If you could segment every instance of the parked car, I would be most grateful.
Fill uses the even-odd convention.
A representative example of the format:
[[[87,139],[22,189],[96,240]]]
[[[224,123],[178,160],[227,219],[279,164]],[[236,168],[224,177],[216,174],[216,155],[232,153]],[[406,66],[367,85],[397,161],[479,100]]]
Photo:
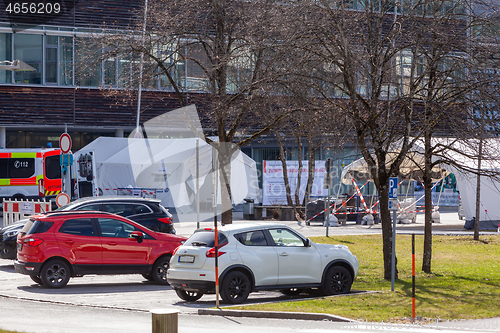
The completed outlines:
[[[25,224],[27,220],[22,220],[18,222],[4,227],[0,229],[0,257],[3,259],[15,259],[17,254],[16,250],[16,246],[17,236],[19,232]]]
[[[220,295],[225,302],[235,304],[243,303],[252,291],[261,290],[278,290],[288,295],[300,293],[306,288],[318,288],[326,295],[349,293],[353,282],[358,273],[359,265],[357,258],[343,245],[334,245],[316,244],[285,225],[264,223],[243,223],[224,226],[218,229],[218,259],[220,290]],[[215,292],[215,230],[211,228],[197,230],[185,243],[175,250],[167,275],[167,280],[180,298],[187,301],[195,301],[206,294]]]
[[[84,210],[86,211],[91,210],[109,212],[128,218],[154,231],[175,234],[175,230],[172,216],[167,209],[161,205],[160,200],[154,199],[148,199],[137,197],[122,197],[91,197],[79,199],[57,209],[56,211]],[[10,233],[5,234],[0,245],[0,253],[2,258],[7,259],[16,259],[16,253],[17,232],[20,230],[19,225],[24,225],[28,220],[27,218],[16,223],[18,229],[12,229]]]
[[[17,259],[14,263],[15,269],[18,273],[29,275],[33,281],[49,288],[61,288],[65,286],[71,277],[81,276],[89,274],[141,274],[146,278],[161,284],[167,284],[166,273],[173,250],[187,239],[180,236],[152,231],[137,223],[126,218],[110,213],[91,211],[64,211],[31,216],[29,220],[18,235],[17,246]]]

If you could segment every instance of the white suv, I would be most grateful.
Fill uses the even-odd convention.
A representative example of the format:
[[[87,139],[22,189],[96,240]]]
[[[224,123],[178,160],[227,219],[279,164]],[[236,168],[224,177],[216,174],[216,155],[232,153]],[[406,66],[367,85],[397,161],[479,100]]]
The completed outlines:
[[[354,279],[357,275],[359,267],[358,259],[343,245],[334,245],[316,244],[285,225],[265,223],[238,223],[218,228],[218,259],[220,290],[221,297],[226,303],[239,304],[246,300],[250,292],[257,290],[278,290],[288,295],[300,292],[306,288],[318,288],[326,295],[349,293]],[[204,293],[215,293],[215,241],[214,228],[197,229],[186,242],[175,250],[167,274],[167,281],[181,299],[188,301],[197,301]]]

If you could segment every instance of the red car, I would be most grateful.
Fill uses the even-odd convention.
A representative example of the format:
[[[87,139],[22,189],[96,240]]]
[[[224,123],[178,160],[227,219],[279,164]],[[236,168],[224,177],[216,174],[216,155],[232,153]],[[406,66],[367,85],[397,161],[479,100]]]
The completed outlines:
[[[70,277],[81,276],[88,274],[141,274],[147,279],[162,284],[167,284],[166,274],[173,251],[187,239],[185,237],[152,231],[133,221],[117,215],[103,212],[91,211],[71,211],[69,212],[56,212],[33,216],[18,235],[17,244],[17,259],[14,264],[18,273],[30,275],[32,280],[49,288],[63,288],[68,282]]]

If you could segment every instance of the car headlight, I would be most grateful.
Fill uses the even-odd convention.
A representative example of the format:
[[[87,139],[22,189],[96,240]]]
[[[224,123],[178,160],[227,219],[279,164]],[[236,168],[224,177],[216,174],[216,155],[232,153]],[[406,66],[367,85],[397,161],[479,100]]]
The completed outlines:
[[[15,230],[13,231],[9,231],[4,233],[3,237],[6,238],[17,236],[17,235],[19,232],[19,230]]]

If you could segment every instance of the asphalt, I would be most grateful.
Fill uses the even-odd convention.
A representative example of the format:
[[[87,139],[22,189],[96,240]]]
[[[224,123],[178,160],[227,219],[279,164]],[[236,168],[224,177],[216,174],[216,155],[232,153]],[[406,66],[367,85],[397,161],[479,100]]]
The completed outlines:
[[[181,302],[172,291],[164,293],[169,289],[144,282],[134,276],[115,276],[112,280],[105,276],[86,276],[77,279],[62,290],[54,291],[48,290],[32,283],[29,277],[16,274],[13,269],[11,262],[0,260],[0,297],[83,306],[102,308],[125,309],[135,311],[147,311],[152,304],[163,307],[176,309],[184,313],[197,313],[203,315],[215,315],[228,317],[281,318],[288,318],[320,321],[324,320],[345,322],[352,320],[338,316],[310,313],[295,313],[291,315],[287,313],[258,311],[246,311],[232,310],[229,306],[218,309],[213,309],[215,298],[210,295],[205,295],[203,300],[193,303]],[[450,208],[441,208],[441,223],[433,223],[433,234],[440,235],[456,235],[471,236],[473,231],[463,229],[464,221],[459,219],[456,209]],[[195,222],[197,218],[197,214],[185,215],[182,222],[174,223],[178,235],[190,236],[198,227],[205,228],[214,227],[213,214],[204,212],[199,223]],[[337,227],[328,227],[328,236],[343,235],[381,234],[381,224],[367,225],[357,224],[353,221],[348,221],[346,225]],[[322,223],[314,222],[307,226],[304,222],[292,221],[278,221],[291,227],[307,237],[326,236],[327,229]],[[280,302],[293,300],[277,292],[266,292],[264,293],[253,293],[248,302],[255,304],[270,302]],[[416,223],[404,224],[398,224],[396,230],[398,234],[406,234],[410,233],[423,234],[424,228],[424,215],[418,213]],[[243,219],[242,212],[233,212],[233,223],[237,224],[250,221]],[[500,235],[497,231],[483,231],[480,235]],[[500,318],[496,318],[500,323]]]

